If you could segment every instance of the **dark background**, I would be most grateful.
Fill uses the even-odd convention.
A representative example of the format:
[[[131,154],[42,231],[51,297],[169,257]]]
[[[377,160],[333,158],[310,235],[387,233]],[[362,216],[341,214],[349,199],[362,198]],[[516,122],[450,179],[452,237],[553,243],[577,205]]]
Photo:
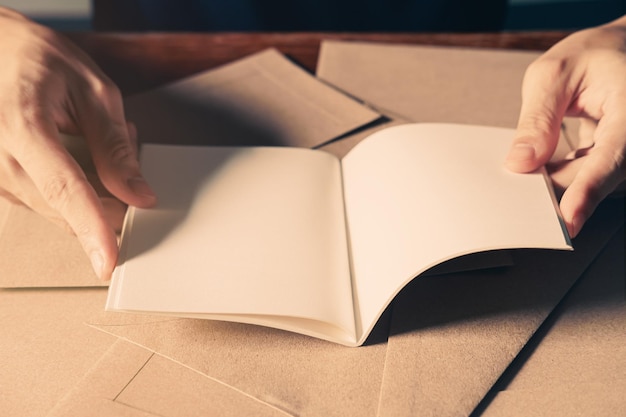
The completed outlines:
[[[78,15],[68,16],[46,13],[39,15],[31,13],[32,18],[60,30],[182,31],[202,30],[207,31],[375,31],[508,31],[580,29],[609,21],[626,13],[626,0],[386,0],[336,1],[324,0],[208,0],[204,1],[182,0],[74,0],[78,3],[90,4],[91,15]],[[0,3],[18,8],[29,0],[5,1]],[[215,19],[202,22],[201,15],[208,12]],[[310,9],[298,15],[297,11],[308,4]],[[436,9],[444,3],[444,10]],[[449,17],[442,18],[442,13]]]

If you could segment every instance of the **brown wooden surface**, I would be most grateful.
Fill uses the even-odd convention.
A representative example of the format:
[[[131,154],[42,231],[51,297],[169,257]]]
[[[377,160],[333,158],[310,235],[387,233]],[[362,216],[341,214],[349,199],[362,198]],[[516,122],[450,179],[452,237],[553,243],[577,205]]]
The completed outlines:
[[[92,56],[103,69],[120,87],[125,94],[137,92],[207,69],[215,67],[269,47],[275,47],[311,72],[315,70],[321,39],[357,40],[425,45],[538,50],[544,50],[566,36],[567,32],[521,32],[517,33],[462,34],[437,34],[313,33],[170,33],[127,34],[105,33],[69,33],[69,37]]]

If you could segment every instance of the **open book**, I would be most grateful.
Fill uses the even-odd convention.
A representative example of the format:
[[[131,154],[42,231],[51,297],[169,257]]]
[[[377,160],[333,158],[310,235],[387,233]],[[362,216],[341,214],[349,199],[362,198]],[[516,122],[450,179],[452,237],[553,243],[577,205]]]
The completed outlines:
[[[497,249],[522,248],[572,249],[545,171],[521,175],[507,171],[502,165],[515,131],[509,129],[448,124],[408,124],[382,129],[362,141],[341,160],[321,150],[273,147],[194,147],[159,145],[143,145],[141,159],[143,172],[160,199],[156,209],[129,208],[123,232],[119,263],[113,275],[106,306],[108,310],[144,312],[251,323],[288,330],[351,346],[362,345],[387,305],[407,283],[431,267],[461,255]]]

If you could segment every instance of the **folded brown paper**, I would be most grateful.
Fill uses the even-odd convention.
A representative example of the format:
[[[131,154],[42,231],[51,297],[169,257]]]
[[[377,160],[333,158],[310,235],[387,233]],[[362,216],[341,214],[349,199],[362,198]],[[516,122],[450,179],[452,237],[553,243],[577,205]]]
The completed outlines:
[[[372,416],[376,413],[385,358],[386,344],[377,344],[356,349],[352,349],[308,337],[263,327],[234,323],[172,318],[115,313],[104,313],[89,320],[94,327],[142,346],[229,386],[291,415],[332,416]]]
[[[94,365],[81,379],[55,406],[49,413],[49,417],[74,416],[88,416],[153,417],[157,416],[135,407],[130,407],[123,403],[116,401],[120,394],[153,356],[153,352],[120,340],[116,340],[99,359],[95,361]]]
[[[49,413],[50,417],[100,416],[104,417],[115,416],[142,417],[155,416],[166,417],[192,417],[202,415],[237,416],[241,415],[266,416],[285,416],[285,413],[188,368],[129,342],[118,340],[98,361],[95,365],[83,378]]]
[[[626,403],[624,396],[626,389],[626,274],[624,262],[624,227],[621,228],[572,289],[564,301],[554,312],[522,352],[523,363],[517,365],[513,375],[507,371],[504,390],[498,393],[485,410],[484,416],[529,415],[569,416],[574,415],[597,416],[626,416]]]
[[[0,288],[23,287],[50,287],[69,286],[80,287],[109,285],[96,277],[92,270],[88,259],[78,241],[74,236],[62,228],[24,206],[15,204],[0,197]]]
[[[536,52],[514,51],[501,51],[473,48],[411,46],[379,43],[324,41],[321,47],[316,73],[321,79],[358,98],[386,114],[396,115],[416,122],[451,122],[510,127],[515,127],[521,103],[521,83],[526,67],[540,55]]]
[[[0,414],[4,416],[43,417],[81,378],[108,349],[117,339],[84,325],[84,319],[101,310],[106,297],[106,290],[101,288],[84,288],[80,289],[34,289],[0,290],[0,326],[2,333],[0,340],[0,354],[2,358],[2,369],[0,373]]]
[[[499,394],[492,406],[483,413],[480,417],[508,417],[514,415],[522,415],[526,417],[569,417],[574,416],[597,417],[623,417],[626,413],[626,402],[623,397],[626,390],[626,380],[620,380],[610,384],[600,383],[583,383],[563,386],[556,382],[548,389],[541,389],[505,391]]]
[[[321,82],[291,62],[276,50],[270,49],[235,62],[132,97],[126,100],[127,117],[137,125],[140,140],[144,142],[179,144],[227,145],[284,145],[304,147],[318,146],[378,118],[380,115]]]

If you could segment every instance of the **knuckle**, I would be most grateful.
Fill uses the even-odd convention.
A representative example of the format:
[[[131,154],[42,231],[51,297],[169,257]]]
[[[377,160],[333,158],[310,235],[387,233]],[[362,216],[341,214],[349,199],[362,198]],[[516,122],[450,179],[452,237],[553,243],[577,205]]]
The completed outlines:
[[[126,139],[117,135],[107,141],[108,149],[108,156],[111,163],[116,164],[120,164],[133,159],[134,157],[134,152],[132,148]]]
[[[64,177],[60,176],[51,176],[42,187],[41,192],[45,200],[52,206],[56,208],[60,207],[64,203],[66,202],[69,197],[69,190],[70,188],[68,180]]]
[[[20,178],[24,176],[24,172],[22,167],[18,161],[13,157],[9,155],[2,155],[2,161],[3,171],[7,171],[7,177],[15,179]]]
[[[617,181],[623,181],[626,177],[626,166],[625,159],[624,150],[621,150],[621,152],[614,153],[612,159],[611,157],[613,171],[617,173]]]
[[[615,175],[620,177],[620,179],[626,175],[625,157],[623,149],[610,149],[608,145],[596,144],[593,151],[598,154],[598,158],[600,163],[604,165],[608,168],[608,172]]]
[[[123,123],[110,120],[107,125],[105,133],[99,138],[99,144],[103,152],[102,155],[107,164],[122,164],[131,162],[136,159],[136,154],[127,133],[126,127]]]
[[[561,125],[561,120],[570,95],[567,79],[568,75],[568,63],[567,59],[556,57],[543,57],[536,60],[527,68],[524,78],[522,93],[522,110],[518,124],[518,128],[528,132],[533,136],[537,135],[544,138],[553,138],[558,137],[558,131]]]
[[[45,201],[53,208],[61,213],[65,212],[66,208],[72,200],[73,196],[81,193],[85,193],[87,184],[86,184],[85,180],[74,178],[69,178],[66,176],[57,174],[49,177],[43,186],[42,186],[40,191]]]
[[[528,134],[527,140],[533,139],[538,142],[542,142],[547,139],[555,137],[558,137],[558,131],[561,125],[557,116],[552,109],[546,106],[529,114],[525,114],[523,118],[520,118],[518,125],[518,130],[525,132]]]
[[[624,152],[606,149],[605,147],[600,146],[592,150],[595,155],[595,160],[593,164],[602,166],[601,171],[603,172],[602,177],[592,181],[589,181],[584,191],[586,200],[591,202],[597,205],[621,183],[626,177],[626,169]]]
[[[34,103],[23,103],[21,107],[21,112],[22,116],[21,121],[22,125],[21,127],[27,132],[33,133],[39,131],[45,117],[45,113],[41,107]]]
[[[106,104],[118,102],[121,102],[122,98],[121,92],[115,83],[107,77],[94,74],[89,80],[90,89],[95,99]]]
[[[37,85],[24,81],[18,82],[16,99],[15,103],[20,112],[20,117],[13,120],[14,122],[19,121],[22,125],[21,127],[31,130],[39,126],[45,116],[45,112],[42,106]]]
[[[91,235],[93,232],[92,227],[90,227],[90,224],[84,221],[81,221],[76,224],[72,225],[68,225],[72,232],[74,234],[78,237],[82,237]]]
[[[550,56],[543,56],[532,62],[527,68],[525,76],[527,78],[536,79],[538,78],[545,79],[548,83],[557,81],[568,71],[568,60],[565,58]]]

